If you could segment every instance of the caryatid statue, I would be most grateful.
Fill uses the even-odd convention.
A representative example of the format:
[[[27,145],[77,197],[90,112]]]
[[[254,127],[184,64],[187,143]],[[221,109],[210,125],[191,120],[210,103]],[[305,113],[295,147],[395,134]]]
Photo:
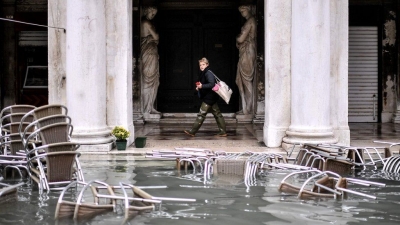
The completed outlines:
[[[237,67],[236,83],[238,87],[241,98],[242,108],[238,113],[247,115],[252,113],[253,103],[253,80],[255,76],[256,70],[256,57],[257,53],[256,48],[256,20],[254,16],[253,11],[255,6],[247,5],[239,6],[239,10],[241,14],[246,20],[245,24],[241,27],[241,33],[237,36],[236,41],[236,45],[239,50],[239,61]]]
[[[153,7],[145,7],[144,10],[143,17],[141,21],[141,62],[142,90],[141,97],[143,113],[156,114],[160,113],[154,108],[154,104],[156,99],[159,85],[159,59],[158,50],[159,36],[155,29],[155,28],[151,21],[157,13],[157,8]]]

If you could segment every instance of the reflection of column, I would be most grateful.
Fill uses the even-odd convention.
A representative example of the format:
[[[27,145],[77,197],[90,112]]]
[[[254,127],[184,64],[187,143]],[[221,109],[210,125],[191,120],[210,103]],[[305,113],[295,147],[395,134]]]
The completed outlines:
[[[287,133],[287,137],[283,140],[288,143],[304,142],[313,143],[331,143],[336,142],[333,136],[333,132],[330,122],[330,1],[322,0],[297,0],[292,2],[291,70],[291,124]]]
[[[106,124],[106,43],[105,0],[67,0],[67,35],[66,70],[68,75],[67,82],[67,104],[74,128],[73,136],[73,140],[85,144],[100,144],[111,143],[110,130]],[[112,145],[105,145],[105,148],[110,148]]]
[[[132,1],[130,0],[119,1],[111,0],[106,0],[107,41],[107,124],[111,127],[118,125],[127,128],[132,134],[129,139],[128,144],[129,146],[134,140],[134,130],[132,116],[132,9]]]
[[[278,1],[266,1],[264,8],[264,15],[267,15],[265,22],[265,104],[264,143],[269,147],[280,147],[282,139],[286,134],[285,132],[290,124],[290,66],[291,22],[291,4],[292,0],[280,0]]]
[[[331,67],[331,99],[330,97],[331,103],[331,115],[331,123],[335,135],[338,139],[338,143],[345,145],[350,145],[350,132],[348,124],[348,33],[349,29],[348,24],[348,0],[336,0],[331,2],[331,7],[330,11],[331,13],[330,24],[331,30]]]

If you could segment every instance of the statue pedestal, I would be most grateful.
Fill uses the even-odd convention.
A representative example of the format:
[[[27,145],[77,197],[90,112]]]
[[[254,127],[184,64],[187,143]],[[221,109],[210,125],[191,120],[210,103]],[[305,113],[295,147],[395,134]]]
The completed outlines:
[[[144,124],[143,115],[140,113],[134,112],[133,115],[133,122],[136,124]]]
[[[392,122],[395,123],[400,123],[400,109],[398,108],[393,114]]]
[[[262,124],[264,123],[265,115],[265,102],[263,101],[258,101],[257,104],[257,108],[254,120],[253,119],[253,123]]]
[[[161,114],[156,114],[144,113],[143,116],[144,121],[147,122],[159,122],[162,114],[160,113]]]
[[[253,120],[253,115],[251,114],[246,115],[240,114],[238,115],[236,115],[237,123],[251,123]]]

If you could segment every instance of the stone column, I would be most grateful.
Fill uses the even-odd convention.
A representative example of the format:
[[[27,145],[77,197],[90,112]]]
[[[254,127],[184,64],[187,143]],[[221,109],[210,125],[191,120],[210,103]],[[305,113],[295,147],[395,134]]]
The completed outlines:
[[[105,0],[67,0],[67,8],[66,71],[68,75],[67,82],[67,106],[74,126],[73,141],[77,141],[88,146],[81,146],[80,150],[94,148],[89,145],[95,145],[95,149],[98,151],[111,149],[112,138],[110,135],[110,130],[106,124],[106,107],[107,103],[106,94],[106,31],[105,8]]]
[[[291,50],[291,124],[288,131],[286,132],[287,136],[283,140],[287,143],[336,143],[330,123],[330,17],[330,1],[322,0],[297,0],[292,2],[292,27]]]
[[[117,125],[127,128],[131,133],[128,143],[129,146],[134,140],[134,133],[132,101],[132,0],[121,0],[117,1],[113,0],[106,0],[107,46],[107,124],[112,128]]]
[[[264,143],[269,147],[279,147],[282,142],[282,138],[286,135],[286,131],[290,124],[290,80],[291,42],[291,0],[267,0],[264,5],[265,25],[265,92],[265,111],[264,134]]]
[[[48,74],[48,89],[49,95],[48,104],[59,104],[66,105],[66,38],[66,34],[65,30],[60,29],[48,28]],[[48,26],[66,28],[66,9],[67,1],[63,0],[48,0]]]
[[[348,0],[331,0],[330,18],[331,36],[331,87],[331,98],[330,96],[331,104],[331,123],[333,128],[334,134],[338,139],[338,143],[345,145],[350,145],[350,132],[348,124],[348,49],[348,34],[349,30],[348,23],[349,15],[348,4]]]

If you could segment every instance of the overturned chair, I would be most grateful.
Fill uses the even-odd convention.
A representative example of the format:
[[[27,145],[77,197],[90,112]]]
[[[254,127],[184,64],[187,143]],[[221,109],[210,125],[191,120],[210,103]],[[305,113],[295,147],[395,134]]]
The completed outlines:
[[[65,187],[61,193],[58,201],[55,213],[55,219],[72,218],[76,221],[89,219],[99,214],[107,212],[116,212],[117,208],[116,202],[121,199],[124,203],[124,207],[125,219],[128,219],[142,211],[151,211],[155,209],[154,204],[160,204],[161,200],[153,200],[150,195],[140,189],[133,186],[120,183],[120,186],[112,186],[100,181],[94,180],[87,183],[81,182],[74,182]],[[77,185],[83,186],[76,200],[77,201],[65,200],[64,198],[67,191]],[[134,194],[145,197],[129,197],[125,189],[126,188],[132,188]],[[84,193],[88,190],[91,190],[91,195],[92,201],[88,201]],[[118,195],[113,191],[116,189],[122,189],[123,195]],[[141,206],[133,205],[133,202],[139,202],[143,204]],[[104,194],[102,190],[107,190]]]
[[[20,183],[12,185],[3,183],[0,183],[0,204],[3,204],[9,202],[16,201],[17,199],[18,187],[22,186],[25,183]]]
[[[382,183],[368,181],[351,178],[347,178],[343,177],[336,173],[329,171],[309,170],[307,171],[299,171],[293,172],[286,176],[282,180],[279,187],[279,191],[287,193],[293,193],[298,194],[297,197],[302,198],[318,197],[333,198],[337,199],[338,197],[345,198],[348,193],[373,199],[377,198],[374,196],[352,190],[348,188],[349,184],[357,184],[363,186],[372,186],[385,187],[386,185]],[[288,180],[296,176],[303,176],[304,179],[307,179],[301,184],[296,184],[288,182]]]
[[[116,212],[121,207],[125,222],[130,219],[141,213],[151,212],[155,210],[157,205],[161,205],[162,201],[188,201],[192,202],[196,199],[169,198],[165,197],[155,197],[144,191],[145,188],[166,188],[166,186],[142,187],[136,186],[119,181],[119,185],[113,186],[101,181],[94,180],[87,183],[75,181],[64,188],[59,197],[55,212],[55,218],[56,220],[68,218],[72,218],[76,221],[87,220],[99,214],[110,212]],[[83,186],[76,199],[68,200],[64,199],[68,191],[76,190],[75,186]],[[90,189],[91,194],[84,194]],[[128,192],[132,192],[132,194],[128,194]],[[122,202],[122,204],[118,204],[118,202]],[[92,200],[87,199],[92,197]],[[161,209],[160,206],[157,208]]]

